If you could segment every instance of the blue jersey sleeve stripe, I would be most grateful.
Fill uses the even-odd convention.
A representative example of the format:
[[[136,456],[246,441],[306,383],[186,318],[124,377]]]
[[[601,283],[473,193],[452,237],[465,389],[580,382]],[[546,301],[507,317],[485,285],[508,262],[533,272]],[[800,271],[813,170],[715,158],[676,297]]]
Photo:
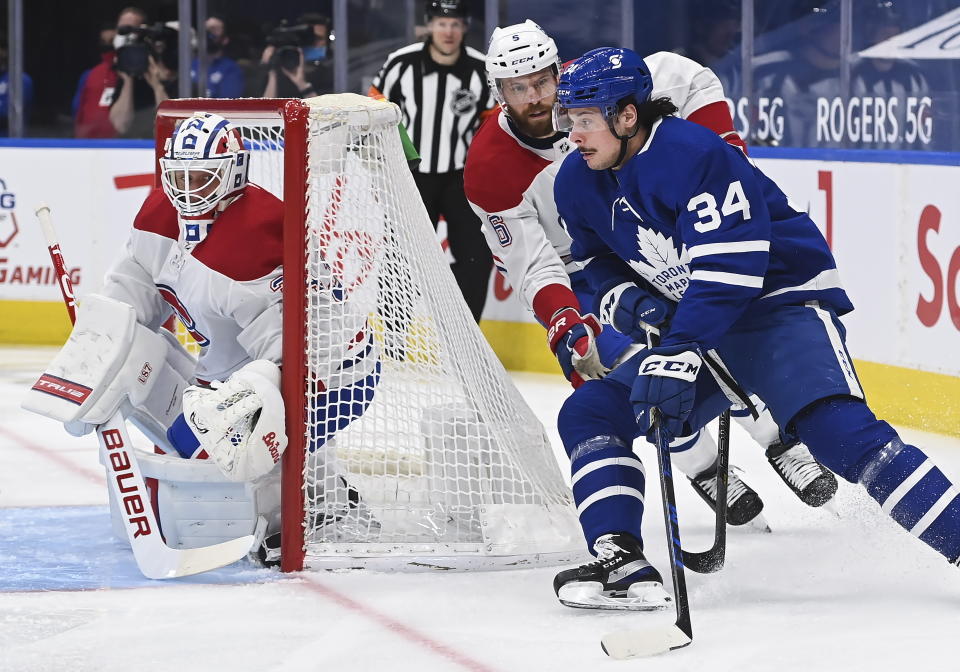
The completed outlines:
[[[692,246],[688,250],[690,260],[709,255],[732,254],[746,252],[769,252],[770,244],[770,240],[750,240],[746,241],[726,242],[710,243]]]
[[[691,274],[691,281],[696,280],[732,285],[756,288],[760,288],[763,286],[764,278],[760,276],[755,276],[715,271],[697,270]]]
[[[836,268],[831,268],[823,271],[801,285],[784,287],[768,293],[761,296],[760,299],[766,299],[790,292],[811,291],[820,291],[830,289],[843,289],[840,279],[839,273]]]

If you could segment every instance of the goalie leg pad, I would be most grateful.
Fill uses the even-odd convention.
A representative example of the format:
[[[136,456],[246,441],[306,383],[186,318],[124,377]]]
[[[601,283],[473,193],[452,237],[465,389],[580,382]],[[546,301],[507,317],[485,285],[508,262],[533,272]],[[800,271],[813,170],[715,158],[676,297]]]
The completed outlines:
[[[227,541],[245,535],[254,533],[261,518],[265,520],[265,526],[261,533],[269,535],[279,531],[280,519],[280,491],[279,472],[251,483],[229,482],[212,462],[186,461],[178,457],[138,453],[138,460],[143,474],[154,490],[156,512],[166,543],[173,548],[197,548]],[[127,541],[121,524],[117,535],[122,541]],[[118,515],[119,511],[115,501],[111,501],[111,511]]]
[[[279,389],[280,373],[277,365],[265,360],[255,360],[234,373],[225,383],[214,382],[209,388],[194,386],[188,388],[183,397],[183,414],[186,424],[227,479],[233,481],[251,481],[270,472],[278,462],[287,444],[283,401]]]

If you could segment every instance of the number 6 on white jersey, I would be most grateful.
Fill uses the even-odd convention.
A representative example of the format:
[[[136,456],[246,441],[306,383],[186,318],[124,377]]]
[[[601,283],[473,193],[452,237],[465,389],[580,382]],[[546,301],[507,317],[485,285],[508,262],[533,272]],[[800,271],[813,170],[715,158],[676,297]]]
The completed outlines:
[[[705,192],[691,198],[687,205],[687,211],[697,212],[698,220],[693,227],[700,233],[705,233],[717,229],[721,223],[721,215],[726,216],[738,212],[742,212],[744,221],[750,219],[750,206],[739,180],[732,182],[729,186],[721,208],[718,213],[716,199],[710,192]]]

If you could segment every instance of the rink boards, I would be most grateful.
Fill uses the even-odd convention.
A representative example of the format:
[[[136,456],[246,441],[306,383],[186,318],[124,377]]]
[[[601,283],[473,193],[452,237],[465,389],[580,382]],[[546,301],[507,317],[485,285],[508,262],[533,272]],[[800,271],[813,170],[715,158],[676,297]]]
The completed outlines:
[[[832,150],[757,149],[753,151],[759,165],[785,189],[797,208],[808,209],[834,250],[844,285],[858,310],[845,317],[850,347],[869,397],[878,413],[896,422],[957,435],[960,428],[960,353],[955,346],[960,334],[960,199],[960,155]],[[104,274],[124,242],[131,222],[152,181],[153,155],[150,142],[131,141],[124,144],[36,140],[4,140],[0,150],[0,343],[62,343],[70,328],[60,303],[59,290],[32,210],[41,202],[50,204],[65,259],[80,296],[97,289]],[[521,306],[500,275],[492,275],[483,330],[508,369],[554,372],[556,365],[545,346],[543,330]]]

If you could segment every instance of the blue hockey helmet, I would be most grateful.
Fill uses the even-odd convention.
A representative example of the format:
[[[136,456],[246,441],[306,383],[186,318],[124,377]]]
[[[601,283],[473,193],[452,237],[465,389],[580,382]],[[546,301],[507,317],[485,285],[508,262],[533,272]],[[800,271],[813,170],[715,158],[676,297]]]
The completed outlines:
[[[587,52],[568,67],[561,75],[557,91],[558,100],[555,109],[555,127],[559,130],[568,130],[570,126],[564,111],[571,108],[598,107],[610,124],[617,113],[617,103],[625,98],[632,96],[638,104],[649,100],[653,87],[650,71],[640,56],[629,48],[601,47]]]

